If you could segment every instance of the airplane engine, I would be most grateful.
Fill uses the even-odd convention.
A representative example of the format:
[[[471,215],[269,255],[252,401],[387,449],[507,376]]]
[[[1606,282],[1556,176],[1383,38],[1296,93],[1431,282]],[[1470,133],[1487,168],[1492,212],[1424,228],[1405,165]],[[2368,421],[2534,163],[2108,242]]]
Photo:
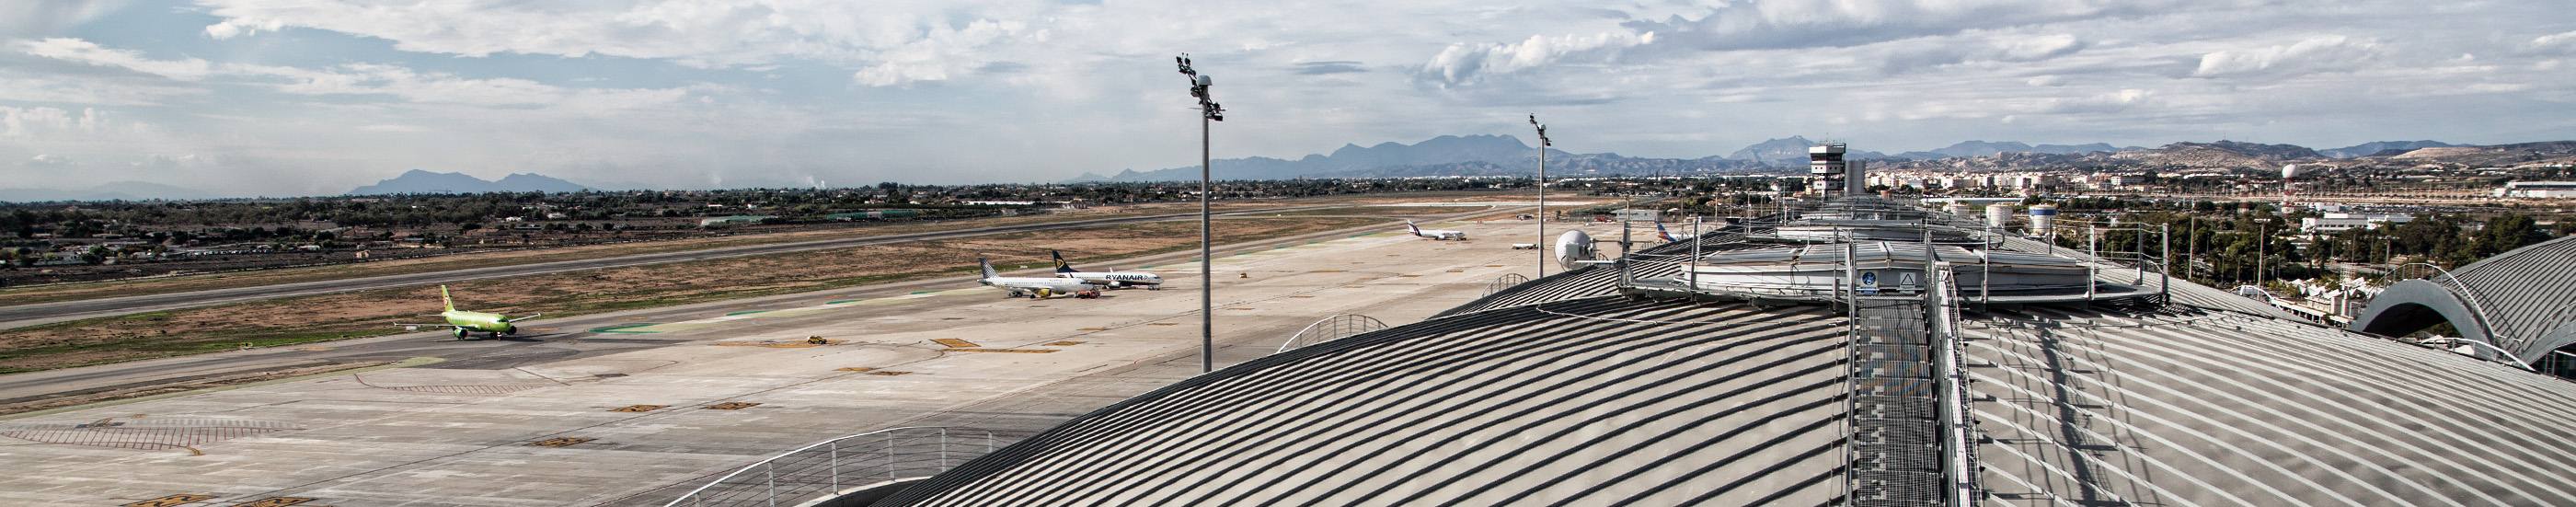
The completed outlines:
[[[1049,288],[1038,288],[1040,289],[1035,289],[1033,297],[1035,299],[1045,299],[1051,297],[1053,294],[1053,290]]]
[[[519,329],[513,324],[504,324],[504,329],[500,332],[503,334],[508,334],[515,335]]]
[[[461,340],[467,338],[469,332],[465,329],[460,327],[458,328],[453,328],[453,334],[456,338]]]

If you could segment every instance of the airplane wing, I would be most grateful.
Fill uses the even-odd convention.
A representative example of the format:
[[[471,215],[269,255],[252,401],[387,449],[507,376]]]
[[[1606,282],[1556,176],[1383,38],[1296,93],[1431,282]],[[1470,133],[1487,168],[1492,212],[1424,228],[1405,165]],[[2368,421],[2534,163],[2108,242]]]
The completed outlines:
[[[501,322],[506,323],[513,323],[527,320],[542,316],[544,313],[538,313],[519,317],[503,319]]]

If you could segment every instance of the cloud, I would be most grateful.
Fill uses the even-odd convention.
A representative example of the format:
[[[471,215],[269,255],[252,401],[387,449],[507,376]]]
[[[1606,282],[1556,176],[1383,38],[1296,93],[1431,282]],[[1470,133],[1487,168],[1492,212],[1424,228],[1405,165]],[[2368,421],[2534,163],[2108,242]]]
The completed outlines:
[[[47,154],[38,154],[23,163],[26,167],[41,169],[65,169],[79,165],[69,158],[63,156]]]
[[[1708,50],[1729,50],[1851,46],[1978,30],[2108,18],[2166,11],[2194,4],[2221,3],[2207,0],[1753,0],[1722,3],[1693,18],[1676,15],[1661,21],[1635,21],[1627,24],[1633,29],[1663,32],[1677,45]]]
[[[216,73],[216,66],[203,59],[163,60],[149,59],[134,51],[110,49],[85,40],[73,38],[48,38],[42,40],[14,42],[11,47],[25,54],[97,66],[114,67],[186,81],[196,81]]]
[[[20,41],[12,45],[24,54],[89,65],[119,68],[181,81],[195,82],[220,77],[237,78],[249,83],[266,84],[281,92],[306,95],[374,95],[395,97],[409,102],[504,106],[567,104],[613,107],[637,107],[676,101],[687,93],[687,88],[653,89],[612,89],[566,88],[517,78],[468,78],[441,72],[421,72],[402,66],[368,63],[354,63],[323,69],[237,64],[215,64],[202,59],[152,59],[136,51],[107,48],[82,39],[54,38],[37,41]]]
[[[16,0],[0,3],[0,38],[26,37],[52,35],[124,8],[130,2],[125,0]]]
[[[82,108],[76,112],[64,109],[48,107],[23,108],[0,106],[0,138],[28,138],[71,135],[109,134],[143,128],[132,122],[122,122],[111,119],[108,112],[92,108]]]
[[[2355,39],[2340,35],[2322,35],[2306,38],[2294,43],[2244,50],[2227,50],[2208,53],[2202,56],[2192,76],[2208,78],[2265,75],[2289,75],[2350,69],[2379,56],[2384,51],[2378,42],[2366,39]]]
[[[1893,47],[1884,58],[1881,66],[1886,73],[1894,74],[1941,66],[1977,62],[2035,62],[2069,55],[2087,48],[2086,42],[2071,34],[1982,34],[1936,37],[1929,40],[1893,42],[1882,44]]]
[[[1355,73],[1367,72],[1362,63],[1357,61],[1336,60],[1334,61],[1320,61],[1298,62],[1294,64],[1290,72],[1301,75],[1321,75]]]
[[[1501,44],[1485,43],[1459,43],[1449,45],[1422,66],[1421,75],[1445,85],[1474,84],[1489,75],[1506,75],[1548,66],[1565,60],[1582,59],[1600,60],[1615,57],[1619,50],[1654,43],[1657,35],[1653,32],[1637,33],[1620,31],[1583,35],[1569,35],[1554,37],[1535,35],[1516,43]]]
[[[2576,31],[2565,32],[2535,37],[2525,45],[2526,49],[2533,52],[2551,54],[2576,54]]]

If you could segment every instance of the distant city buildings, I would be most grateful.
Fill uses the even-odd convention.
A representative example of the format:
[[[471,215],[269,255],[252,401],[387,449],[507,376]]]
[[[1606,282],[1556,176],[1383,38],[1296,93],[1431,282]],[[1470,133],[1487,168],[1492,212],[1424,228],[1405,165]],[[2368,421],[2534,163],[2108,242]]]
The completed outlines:
[[[2309,217],[2301,218],[2301,231],[2308,233],[2333,233],[2358,228],[2375,230],[2385,225],[2403,224],[2413,220],[2413,216],[2402,214],[2370,214],[2329,212],[2320,217]]]
[[[2497,197],[2512,198],[2536,198],[2541,199],[2576,198],[2576,181],[2520,181],[2508,183],[2494,192]]]

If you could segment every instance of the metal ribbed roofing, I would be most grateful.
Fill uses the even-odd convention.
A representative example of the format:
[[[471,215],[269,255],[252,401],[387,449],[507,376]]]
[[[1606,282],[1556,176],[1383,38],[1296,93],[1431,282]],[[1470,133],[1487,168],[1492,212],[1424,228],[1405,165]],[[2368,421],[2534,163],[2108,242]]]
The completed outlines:
[[[1103,409],[918,485],[878,505],[1355,505],[1562,503],[1593,505],[1822,503],[1840,488],[1844,319],[1815,306],[1763,311],[1741,306],[1698,306],[1607,297],[1463,315],[1330,342],[1221,370]]]
[[[877,505],[1571,504],[1575,505],[1818,504],[1842,500],[1848,403],[1849,319],[1824,306],[1750,307],[1614,295],[1616,271],[1594,267],[1544,278],[1464,306],[1440,318],[1309,346],[1207,374],[1113,405],[912,487]],[[2171,307],[2135,300],[2081,307],[2029,305],[1968,314],[1962,327],[1983,503],[2017,505],[2552,505],[2576,498],[2576,461],[2562,459],[2576,444],[2564,421],[2576,420],[2576,384],[2440,351],[2311,324],[2226,292],[2175,280]],[[2126,283],[2156,280],[2131,269],[2112,269],[2097,276]],[[1638,269],[1674,270],[1670,261],[1648,261]]]
[[[2390,286],[2354,321],[2353,329],[2386,334],[2402,334],[2426,325],[2434,315],[2453,324],[2464,336],[2498,345],[2526,362],[2576,342],[2576,296],[2576,237],[2566,237],[2520,248],[2452,270],[2428,281],[2412,280]]]
[[[2576,464],[2563,458],[2576,444],[2564,422],[2576,417],[2576,385],[2453,354],[2289,320],[2194,310],[2137,314],[2033,309],[1972,320],[1966,327],[1974,391],[1987,396],[1972,408],[1989,441],[1978,450],[1986,485],[1999,497],[2025,503],[2211,505],[2563,505],[2576,495]]]

